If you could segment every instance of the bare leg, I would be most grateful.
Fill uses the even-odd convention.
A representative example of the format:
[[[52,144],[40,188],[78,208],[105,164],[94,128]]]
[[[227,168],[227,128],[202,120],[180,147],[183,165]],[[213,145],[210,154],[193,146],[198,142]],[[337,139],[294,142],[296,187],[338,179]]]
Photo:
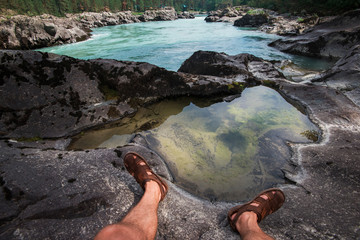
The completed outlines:
[[[257,217],[256,213],[252,212],[245,212],[241,214],[236,223],[236,228],[240,235],[242,240],[273,240],[273,238],[264,233],[260,228],[257,221]],[[265,195],[264,195],[259,196],[266,200],[269,198]],[[260,205],[256,203],[251,203],[251,205],[256,206]],[[236,214],[232,214],[232,218],[233,220]]]
[[[145,184],[145,191],[143,196],[139,203],[126,215],[122,221],[116,224],[110,225],[106,227],[99,232],[95,238],[95,240],[120,240],[124,239],[129,240],[138,240],[142,239],[147,240],[154,239],[156,234],[157,229],[158,219],[157,213],[159,202],[161,197],[160,186],[154,181],[150,181]]]

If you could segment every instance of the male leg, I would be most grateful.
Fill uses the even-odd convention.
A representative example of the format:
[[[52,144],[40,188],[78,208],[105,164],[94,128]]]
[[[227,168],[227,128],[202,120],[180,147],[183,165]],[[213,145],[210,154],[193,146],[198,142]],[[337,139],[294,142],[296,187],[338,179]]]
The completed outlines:
[[[128,153],[124,158],[124,164],[130,173],[144,189],[144,194],[139,203],[118,223],[107,226],[99,232],[95,238],[95,240],[119,240],[123,239],[132,240],[130,239],[138,240],[143,239],[145,240],[154,239],[156,234],[158,221],[157,213],[159,202],[163,200],[167,192],[168,188],[167,184],[158,176],[152,171],[144,159],[139,155],[135,153]]]
[[[242,240],[269,240],[273,239],[262,231],[258,224],[260,221],[270,214],[278,210],[282,205],[285,200],[285,196],[283,192],[279,189],[267,189],[261,193],[251,201],[243,205],[237,206],[231,209],[228,214],[228,219],[232,228],[240,234]]]

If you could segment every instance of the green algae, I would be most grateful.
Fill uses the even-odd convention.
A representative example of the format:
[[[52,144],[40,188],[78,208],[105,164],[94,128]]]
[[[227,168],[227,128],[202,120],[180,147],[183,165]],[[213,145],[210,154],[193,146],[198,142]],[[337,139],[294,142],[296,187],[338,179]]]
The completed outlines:
[[[245,89],[242,96],[230,102],[202,101],[186,98],[167,100],[139,110],[135,116],[123,120],[115,127],[87,133],[78,140],[78,144],[72,146],[78,148],[85,146],[89,147],[89,142],[96,141],[91,147],[115,147],[123,145],[129,142],[135,133],[140,133],[149,142],[155,139],[157,144],[152,145],[151,148],[161,155],[175,175],[176,183],[192,193],[213,200],[239,201],[243,200],[266,188],[285,182],[280,169],[286,164],[286,160],[290,157],[287,150],[286,142],[310,142],[315,140],[314,136],[317,129],[304,114],[283,99],[281,95],[271,88],[260,86]],[[81,141],[86,145],[80,146]]]

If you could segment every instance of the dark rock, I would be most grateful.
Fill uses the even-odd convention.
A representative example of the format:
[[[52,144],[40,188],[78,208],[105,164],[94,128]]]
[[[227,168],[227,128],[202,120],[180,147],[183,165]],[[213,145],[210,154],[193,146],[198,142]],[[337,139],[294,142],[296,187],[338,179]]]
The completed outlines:
[[[258,27],[262,25],[263,24],[268,22],[268,16],[264,13],[262,14],[247,14],[234,22],[234,26],[245,27]]]
[[[49,34],[49,35],[54,36],[56,35],[57,29],[55,25],[51,23],[49,24],[45,23],[44,26],[45,31]]]
[[[224,53],[220,53],[207,51],[197,51],[188,59],[182,64],[178,71],[187,73],[223,77],[233,77],[238,80],[250,82],[254,84],[261,82],[262,80],[269,79],[274,80],[283,78],[283,75],[277,71],[273,65],[269,62],[265,61],[250,54],[241,54],[233,56],[230,56]]]
[[[220,18],[217,16],[207,16],[204,20],[207,22],[217,22]]]
[[[285,52],[314,57],[321,57],[338,58],[342,57],[356,44],[360,42],[360,8],[343,14],[330,21],[317,25],[312,29],[303,34],[285,39],[280,39],[269,44],[271,46]]]

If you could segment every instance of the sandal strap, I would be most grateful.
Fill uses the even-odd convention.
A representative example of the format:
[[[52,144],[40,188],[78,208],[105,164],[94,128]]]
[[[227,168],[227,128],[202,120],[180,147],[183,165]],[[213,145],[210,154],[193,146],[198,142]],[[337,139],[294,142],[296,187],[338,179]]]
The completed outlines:
[[[236,223],[241,214],[248,211],[253,212],[257,215],[257,221],[258,223],[262,220],[267,216],[276,211],[281,207],[285,200],[285,196],[283,192],[279,189],[275,188],[271,188],[262,192],[256,196],[253,200],[245,204],[237,206],[231,209],[228,213],[228,220],[233,230],[236,231]],[[269,198],[267,199],[261,198],[265,194]],[[259,204],[258,206],[250,205],[253,203]],[[232,220],[230,217],[236,214]]]
[[[131,174],[140,185],[145,192],[145,186],[146,182],[150,181],[154,181],[159,184],[161,194],[161,198],[160,201],[162,201],[166,195],[167,191],[168,191],[168,187],[165,181],[161,179],[158,175],[153,172],[148,164],[144,158],[138,154],[131,152],[130,152],[125,155],[124,160],[124,164],[129,173]],[[134,155],[132,156],[129,155]],[[140,163],[145,163],[143,164]]]

